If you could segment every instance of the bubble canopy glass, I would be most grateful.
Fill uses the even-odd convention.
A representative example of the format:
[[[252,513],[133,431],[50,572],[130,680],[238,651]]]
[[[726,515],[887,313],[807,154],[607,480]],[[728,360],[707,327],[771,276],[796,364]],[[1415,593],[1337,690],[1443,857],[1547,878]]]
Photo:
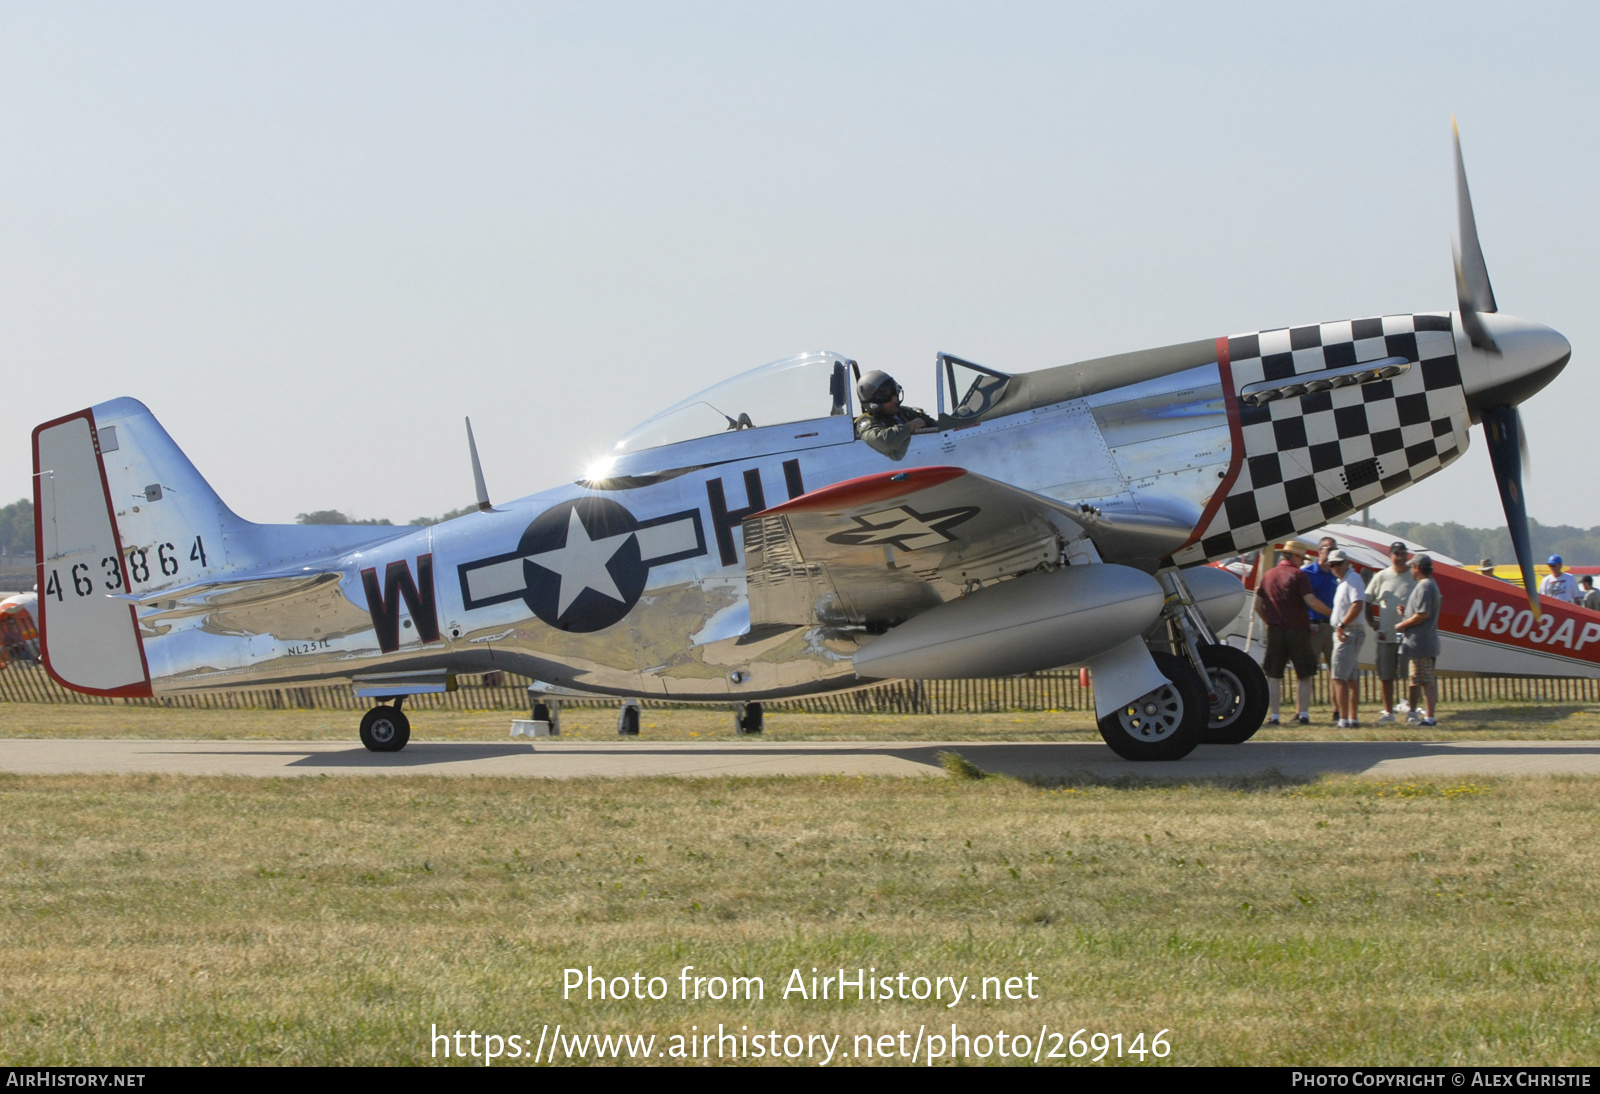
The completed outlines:
[[[712,386],[656,414],[622,436],[607,454],[613,457],[721,433],[805,421],[849,413],[846,358],[834,353],[807,353],[765,364]]]

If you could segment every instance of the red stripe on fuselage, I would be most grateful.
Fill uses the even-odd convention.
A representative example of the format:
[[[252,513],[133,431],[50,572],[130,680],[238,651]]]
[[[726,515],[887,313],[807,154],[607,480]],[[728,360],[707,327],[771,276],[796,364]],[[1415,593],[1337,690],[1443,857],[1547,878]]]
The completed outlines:
[[[1200,540],[1234,485],[1241,469],[1244,456],[1242,425],[1231,370],[1231,361],[1228,338],[1224,336],[1216,339],[1217,362],[1224,396],[1226,413],[1230,432],[1231,456],[1228,468],[1216,491],[1211,497],[1191,535],[1174,553],[1185,549]]]

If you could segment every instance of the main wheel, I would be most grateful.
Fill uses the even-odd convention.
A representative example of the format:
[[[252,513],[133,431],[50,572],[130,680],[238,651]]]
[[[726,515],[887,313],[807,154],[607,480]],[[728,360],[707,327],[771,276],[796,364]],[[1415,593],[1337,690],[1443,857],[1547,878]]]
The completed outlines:
[[[736,735],[741,736],[758,735],[762,733],[764,728],[764,718],[762,705],[759,701],[746,704],[742,704],[736,707]]]
[[[1172,654],[1152,651],[1156,667],[1168,679],[1167,683],[1100,719],[1099,729],[1107,745],[1122,758],[1137,761],[1177,760],[1187,755],[1202,741],[1210,708],[1207,689],[1200,677],[1187,663]]]
[[[1269,704],[1267,680],[1261,668],[1246,652],[1226,645],[1207,644],[1200,647],[1200,655],[1207,668],[1210,707],[1208,723],[1202,743],[1239,744],[1253,736],[1265,719]]]
[[[399,708],[390,706],[377,706],[367,712],[360,723],[360,739],[367,749],[377,752],[395,752],[404,748],[409,741],[410,729],[408,719]]]

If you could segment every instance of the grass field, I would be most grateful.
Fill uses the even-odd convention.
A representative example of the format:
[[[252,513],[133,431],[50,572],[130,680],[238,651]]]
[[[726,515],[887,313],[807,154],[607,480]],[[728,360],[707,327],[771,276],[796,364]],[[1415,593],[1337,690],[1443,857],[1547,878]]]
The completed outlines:
[[[1549,779],[1382,783],[1359,781],[1074,785],[1046,790],[999,778],[572,781],[554,784],[494,779],[240,779],[0,776],[0,984],[0,1059],[5,1063],[412,1063],[430,1060],[430,1026],[537,1037],[545,1022],[575,1033],[685,1034],[690,1026],[838,1035],[847,1054],[858,1036],[960,1026],[963,1033],[1062,1031],[1168,1034],[1172,1063],[1590,1063],[1600,1057],[1600,845],[1593,781]],[[846,1003],[779,998],[791,968],[915,974],[1038,978],[1035,1001]],[[673,988],[664,1002],[561,1000],[563,969],[590,966],[609,975],[662,975]],[[707,974],[763,976],[764,1002],[679,1001],[681,966]]]
[[[185,739],[355,740],[361,712],[329,710],[202,710],[140,706],[0,703],[0,737]],[[1063,741],[1100,739],[1090,711],[931,715],[865,715],[815,714],[777,709],[767,713],[765,738],[773,740],[916,740]],[[1399,724],[1341,730],[1332,725],[1329,707],[1313,709],[1313,726],[1261,730],[1261,740],[1345,740],[1600,739],[1600,706],[1502,702],[1463,705],[1439,711],[1439,727],[1428,731]],[[410,713],[414,740],[507,740],[512,711],[424,710]],[[735,739],[733,719],[728,709],[645,709],[641,728],[646,739],[669,740]],[[573,708],[562,711],[562,733],[575,740],[615,740],[615,708]]]

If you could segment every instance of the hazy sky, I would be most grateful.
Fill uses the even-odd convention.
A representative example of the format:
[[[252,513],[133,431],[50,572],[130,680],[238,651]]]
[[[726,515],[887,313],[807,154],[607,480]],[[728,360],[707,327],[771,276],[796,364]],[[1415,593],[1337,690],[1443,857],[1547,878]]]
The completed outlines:
[[[835,349],[900,376],[911,402],[930,403],[936,350],[1016,371],[1246,329],[1452,306],[1449,114],[1459,116],[1484,250],[1501,308],[1559,328],[1575,346],[1566,374],[1523,409],[1534,448],[1529,510],[1543,523],[1600,524],[1593,347],[1600,344],[1596,46],[1600,7],[1439,5],[615,4],[279,4],[0,4],[0,358],[9,426],[0,437],[0,501],[28,495],[33,424],[123,394],[143,399],[234,509],[251,520],[282,521],[319,507],[400,521],[470,503],[473,491],[461,417],[471,414],[492,497],[503,501],[570,479],[622,431],[694,389],[763,362],[808,349]],[[1375,509],[1377,518],[1504,523],[1479,434],[1461,463]]]

